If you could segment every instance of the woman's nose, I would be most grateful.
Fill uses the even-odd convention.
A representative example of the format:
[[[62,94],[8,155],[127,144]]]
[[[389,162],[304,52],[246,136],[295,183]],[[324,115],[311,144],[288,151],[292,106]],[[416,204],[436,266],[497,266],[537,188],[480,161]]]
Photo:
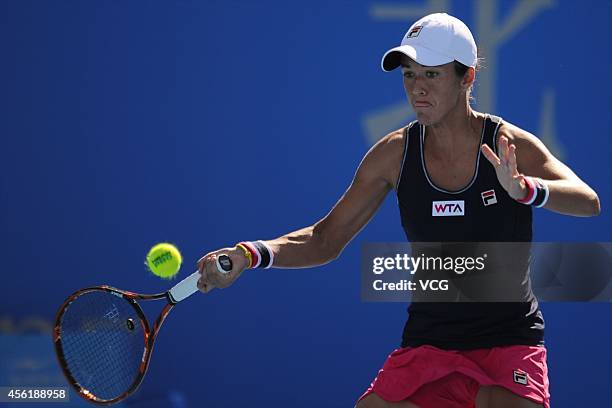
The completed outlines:
[[[423,79],[418,76],[417,76],[414,81],[412,89],[412,94],[415,96],[425,96],[427,92],[426,88],[423,84]]]

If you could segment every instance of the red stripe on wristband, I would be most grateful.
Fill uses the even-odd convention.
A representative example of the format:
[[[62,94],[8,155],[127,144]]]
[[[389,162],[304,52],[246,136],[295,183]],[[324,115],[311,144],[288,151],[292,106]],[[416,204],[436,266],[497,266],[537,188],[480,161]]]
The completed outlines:
[[[241,242],[241,244],[245,246],[248,249],[252,256],[252,264],[251,268],[256,268],[260,265],[261,259],[261,257],[259,253],[256,248],[255,248],[251,242]]]
[[[528,189],[528,193],[526,197],[522,199],[517,199],[516,201],[523,204],[530,205],[533,201],[535,199],[536,193],[535,187],[533,182],[530,177],[524,176],[523,179]]]

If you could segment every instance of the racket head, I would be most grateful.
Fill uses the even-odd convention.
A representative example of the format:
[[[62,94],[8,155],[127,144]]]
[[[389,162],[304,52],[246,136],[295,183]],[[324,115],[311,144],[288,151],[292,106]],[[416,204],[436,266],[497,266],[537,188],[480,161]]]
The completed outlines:
[[[150,326],[143,311],[135,299],[157,299],[166,295],[139,295],[106,286],[81,289],[68,297],[57,312],[53,336],[57,358],[64,373],[72,387],[86,400],[102,405],[109,405],[124,399],[138,388],[146,372],[156,331],[172,306],[168,304],[154,325],[155,329],[152,335]]]

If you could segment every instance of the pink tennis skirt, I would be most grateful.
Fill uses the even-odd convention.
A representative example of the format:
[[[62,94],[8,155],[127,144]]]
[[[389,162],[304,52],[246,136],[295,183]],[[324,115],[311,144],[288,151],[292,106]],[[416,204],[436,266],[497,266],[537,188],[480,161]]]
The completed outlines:
[[[549,408],[549,387],[545,346],[535,346],[513,345],[493,348],[462,351],[444,350],[431,346],[397,349],[391,353],[371,385],[359,399],[360,400],[373,392],[386,401],[398,402],[406,399],[422,408],[474,408],[476,396],[481,386],[501,386],[515,394]]]

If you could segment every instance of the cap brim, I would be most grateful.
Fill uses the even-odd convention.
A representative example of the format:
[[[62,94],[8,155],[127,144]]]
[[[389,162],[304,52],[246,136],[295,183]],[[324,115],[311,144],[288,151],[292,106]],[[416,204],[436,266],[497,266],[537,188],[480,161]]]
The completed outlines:
[[[391,49],[385,53],[381,61],[381,66],[384,71],[388,72],[393,70],[400,66],[401,58],[403,54],[421,65],[426,66],[437,66],[446,64],[453,61],[453,59],[449,57],[432,51],[426,48],[415,45],[402,45]]]

